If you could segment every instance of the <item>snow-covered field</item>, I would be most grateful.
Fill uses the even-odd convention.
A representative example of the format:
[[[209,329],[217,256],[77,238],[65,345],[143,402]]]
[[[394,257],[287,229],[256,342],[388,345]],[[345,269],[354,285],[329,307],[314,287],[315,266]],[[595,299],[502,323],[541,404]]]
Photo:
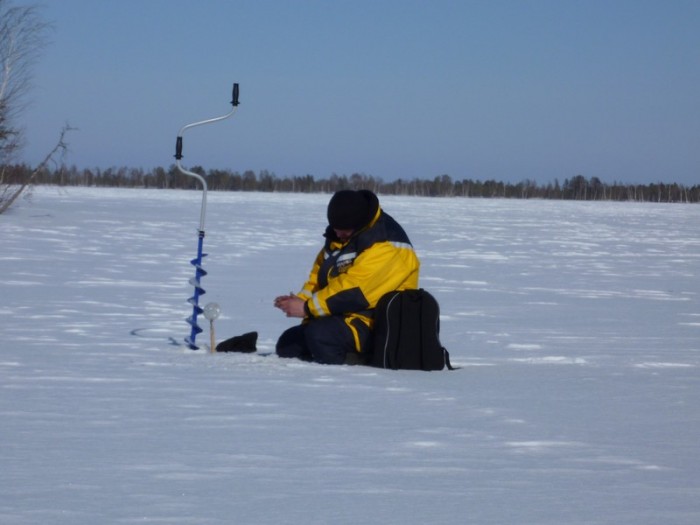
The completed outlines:
[[[0,218],[0,514],[1,524],[533,524],[700,524],[700,205],[678,205],[380,197],[385,209],[405,226],[422,260],[421,285],[435,294],[442,306],[442,338],[459,370],[432,373],[310,364],[270,356],[192,352],[180,343],[188,333],[190,260],[196,255],[200,192],[38,188],[31,202],[22,202]],[[218,340],[257,329],[260,351],[273,351],[277,336],[294,322],[272,307],[273,297],[299,288],[320,245],[328,195],[218,193],[209,195],[203,304],[218,301],[224,313],[216,325]],[[208,323],[202,318],[205,331],[197,341],[208,343]]]

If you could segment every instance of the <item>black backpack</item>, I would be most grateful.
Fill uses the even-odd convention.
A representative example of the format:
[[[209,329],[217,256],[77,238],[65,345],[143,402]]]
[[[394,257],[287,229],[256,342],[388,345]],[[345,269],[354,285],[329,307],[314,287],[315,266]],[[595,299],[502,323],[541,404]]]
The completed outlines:
[[[370,365],[381,368],[423,370],[427,371],[442,370],[445,366],[453,371],[447,350],[441,345],[439,338],[439,306],[433,295],[422,289],[389,292],[380,299],[375,309],[374,324],[373,348],[369,362]]]

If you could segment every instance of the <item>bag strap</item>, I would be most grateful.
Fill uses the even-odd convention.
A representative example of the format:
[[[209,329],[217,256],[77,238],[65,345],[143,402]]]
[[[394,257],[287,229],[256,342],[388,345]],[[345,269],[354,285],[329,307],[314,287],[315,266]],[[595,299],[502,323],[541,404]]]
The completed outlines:
[[[446,367],[450,370],[457,370],[461,368],[459,367],[454,367],[451,365],[449,357],[449,353],[446,348],[442,347],[444,354]]]
[[[449,357],[449,353],[445,347],[441,346],[443,353],[446,367],[450,370],[456,370],[461,367],[452,367]],[[439,336],[440,329],[439,312],[439,306],[434,299],[437,309],[437,317],[436,324],[437,322],[436,330]],[[430,295],[428,292],[421,289],[421,292]],[[421,302],[421,308],[422,306],[422,300]]]

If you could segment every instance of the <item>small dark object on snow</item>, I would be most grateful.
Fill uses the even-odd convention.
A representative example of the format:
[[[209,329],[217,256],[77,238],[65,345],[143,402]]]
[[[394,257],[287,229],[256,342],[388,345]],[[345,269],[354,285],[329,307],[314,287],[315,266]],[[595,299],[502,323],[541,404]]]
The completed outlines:
[[[255,332],[249,332],[239,336],[235,336],[220,343],[216,347],[216,352],[234,352],[251,353],[256,352],[256,344],[259,333]]]

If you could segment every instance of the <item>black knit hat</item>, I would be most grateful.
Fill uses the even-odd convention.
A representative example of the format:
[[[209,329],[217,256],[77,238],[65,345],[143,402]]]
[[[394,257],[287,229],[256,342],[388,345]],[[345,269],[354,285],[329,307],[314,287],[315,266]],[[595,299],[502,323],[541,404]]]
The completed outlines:
[[[327,213],[329,225],[333,228],[339,230],[358,230],[370,222],[372,209],[369,201],[365,194],[370,192],[347,190],[340,190],[334,194],[329,203]]]

